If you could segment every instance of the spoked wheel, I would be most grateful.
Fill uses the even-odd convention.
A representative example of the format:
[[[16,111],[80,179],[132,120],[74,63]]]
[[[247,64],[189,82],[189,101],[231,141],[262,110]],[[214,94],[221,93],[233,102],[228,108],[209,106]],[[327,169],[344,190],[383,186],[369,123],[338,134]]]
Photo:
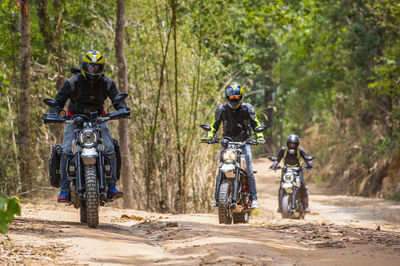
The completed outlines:
[[[82,202],[82,206],[85,206],[86,208],[81,207],[81,211],[86,209],[87,224],[88,222],[89,227],[96,228],[99,223],[99,213],[98,209],[99,203],[97,186],[96,169],[96,165],[85,166],[84,173],[85,173],[86,189],[86,193],[84,202]]]
[[[290,218],[291,216],[290,208],[291,204],[291,194],[284,194],[284,195],[282,199],[281,205],[282,211],[282,218]]]
[[[80,222],[83,223],[87,223],[87,217],[86,202],[84,200],[81,202],[80,211]]]
[[[232,192],[232,187],[229,181],[224,180],[221,184],[219,193],[218,206],[218,213],[219,223],[222,224],[231,224],[232,222],[232,214],[229,207],[230,200]]]

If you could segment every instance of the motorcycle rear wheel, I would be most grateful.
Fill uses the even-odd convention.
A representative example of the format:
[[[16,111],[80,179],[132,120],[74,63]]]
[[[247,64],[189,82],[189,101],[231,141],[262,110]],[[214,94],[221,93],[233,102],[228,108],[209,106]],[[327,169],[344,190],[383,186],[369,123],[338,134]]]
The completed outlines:
[[[290,205],[291,207],[291,194],[284,194],[284,197],[283,195],[281,204],[282,212],[282,217],[283,219],[288,218],[292,217],[291,216]]]
[[[96,169],[96,165],[90,165],[84,167],[85,178],[86,196],[84,201],[86,201],[81,205],[86,205],[86,210],[87,222],[89,226],[93,228],[97,228],[99,221],[99,211],[98,209],[99,203],[97,186]]]
[[[249,221],[249,216],[250,216],[248,212],[243,212],[239,213],[233,213],[233,222],[234,224],[239,223],[248,223]]]
[[[224,180],[221,184],[219,193],[218,206],[218,213],[219,223],[222,224],[231,224],[232,222],[232,216],[231,212],[229,208],[229,198],[231,198],[232,191],[232,187],[229,181]]]

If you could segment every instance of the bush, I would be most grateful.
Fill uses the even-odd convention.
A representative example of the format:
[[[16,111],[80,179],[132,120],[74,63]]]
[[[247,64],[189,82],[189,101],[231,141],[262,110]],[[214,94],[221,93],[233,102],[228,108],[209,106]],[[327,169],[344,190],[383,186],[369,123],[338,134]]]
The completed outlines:
[[[15,214],[20,216],[20,207],[16,199],[8,199],[0,198],[0,233],[4,234],[6,233],[8,229],[8,225],[13,219]]]

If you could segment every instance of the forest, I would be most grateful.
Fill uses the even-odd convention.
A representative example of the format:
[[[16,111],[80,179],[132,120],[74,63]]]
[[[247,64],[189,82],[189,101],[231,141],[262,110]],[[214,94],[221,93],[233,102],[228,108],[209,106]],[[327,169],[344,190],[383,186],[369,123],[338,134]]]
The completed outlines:
[[[125,194],[121,207],[161,212],[181,213],[210,211],[217,165],[215,155],[219,148],[199,143],[205,134],[198,125],[211,123],[217,106],[225,102],[224,87],[235,80],[245,86],[245,101],[254,105],[259,118],[266,125],[264,146],[253,149],[254,156],[274,155],[291,133],[300,135],[302,147],[316,157],[315,168],[308,181],[329,188],[331,193],[376,197],[400,200],[400,4],[398,0],[276,0],[270,1],[248,0],[137,0],[127,1],[123,7],[124,19],[118,20],[119,5],[125,1],[89,0],[2,0],[0,16],[0,91],[0,198],[35,198],[49,190],[48,173],[49,154],[53,145],[62,141],[63,126],[43,124],[43,115],[49,111],[42,99],[54,98],[64,81],[72,76],[71,67],[79,67],[81,53],[91,49],[99,50],[106,59],[106,75],[115,81],[120,92],[128,92],[127,104],[131,109],[131,118],[122,122],[110,122],[112,134],[120,143],[123,154],[123,173],[119,186]],[[2,212],[6,201],[2,199],[0,206]]]

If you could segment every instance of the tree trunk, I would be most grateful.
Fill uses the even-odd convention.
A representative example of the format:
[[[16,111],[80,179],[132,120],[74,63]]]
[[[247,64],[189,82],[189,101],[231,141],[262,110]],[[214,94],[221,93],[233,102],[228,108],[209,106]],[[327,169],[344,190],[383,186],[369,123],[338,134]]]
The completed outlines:
[[[125,119],[121,119],[119,123],[119,141],[121,149],[122,165],[121,173],[123,185],[124,198],[123,199],[123,208],[131,208],[134,206],[133,195],[133,187],[132,164],[130,159],[129,142],[129,120]],[[118,69],[118,79],[119,87],[121,92],[128,93],[128,84],[126,60],[124,52],[124,42],[125,20],[125,0],[117,0],[117,17],[116,30],[115,43],[116,57]]]
[[[48,1],[46,0],[35,0],[35,5],[38,17],[40,31],[44,41],[46,48],[47,53],[50,54],[53,50],[53,36],[51,29],[50,18],[48,10]]]
[[[30,24],[30,13],[29,0],[20,1],[21,5],[21,71],[20,82],[19,105],[19,132],[18,136],[19,156],[22,186],[22,193],[25,193],[25,196],[29,196],[29,191],[31,191],[35,184],[31,169],[31,160],[30,156],[31,152],[30,147],[31,147],[30,138],[30,105],[31,101],[30,96],[30,67],[31,47]]]

